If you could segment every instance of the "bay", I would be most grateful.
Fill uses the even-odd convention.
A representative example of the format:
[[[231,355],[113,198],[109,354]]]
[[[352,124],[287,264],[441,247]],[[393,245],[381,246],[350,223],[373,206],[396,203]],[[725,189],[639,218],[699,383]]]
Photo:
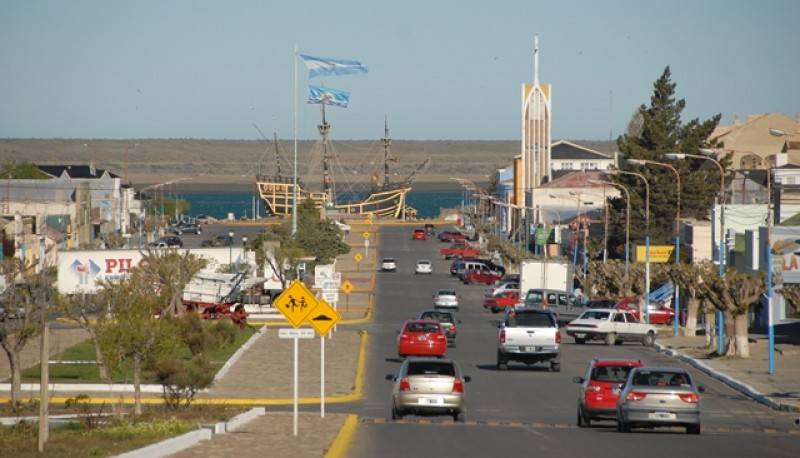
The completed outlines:
[[[193,215],[204,214],[219,219],[226,219],[231,213],[235,219],[251,218],[255,215],[265,217],[265,206],[255,193],[247,192],[186,192],[176,197],[186,200],[189,205],[189,214]],[[429,219],[438,217],[443,209],[453,209],[461,206],[464,193],[460,191],[446,191],[442,192],[422,191],[412,191],[407,196],[406,200],[408,205],[418,210],[419,219]]]

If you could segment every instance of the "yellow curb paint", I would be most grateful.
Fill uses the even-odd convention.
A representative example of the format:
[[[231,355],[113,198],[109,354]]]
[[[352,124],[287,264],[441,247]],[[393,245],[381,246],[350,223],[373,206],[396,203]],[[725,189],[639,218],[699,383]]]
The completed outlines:
[[[337,435],[328,451],[324,456],[327,458],[337,458],[345,456],[353,435],[358,425],[358,416],[354,414],[351,414],[347,416],[344,424]]]

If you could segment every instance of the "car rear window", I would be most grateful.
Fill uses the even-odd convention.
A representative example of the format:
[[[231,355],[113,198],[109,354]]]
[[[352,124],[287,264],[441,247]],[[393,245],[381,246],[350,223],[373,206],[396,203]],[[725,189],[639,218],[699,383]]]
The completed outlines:
[[[452,323],[452,317],[449,313],[433,312],[426,312],[421,315],[420,319],[425,319],[436,320],[445,323]]]
[[[409,376],[416,375],[432,375],[455,376],[455,370],[452,364],[448,363],[430,362],[410,362],[408,368],[407,373]]]
[[[684,372],[662,371],[652,371],[646,370],[644,371],[639,371],[634,374],[632,384],[640,386],[664,386],[687,385],[691,382],[688,373]]]
[[[440,325],[433,323],[412,323],[407,326],[406,330],[409,332],[440,332]]]
[[[523,327],[550,327],[553,325],[550,314],[544,313],[522,313],[516,312],[509,316],[507,327],[514,327],[518,326]]]

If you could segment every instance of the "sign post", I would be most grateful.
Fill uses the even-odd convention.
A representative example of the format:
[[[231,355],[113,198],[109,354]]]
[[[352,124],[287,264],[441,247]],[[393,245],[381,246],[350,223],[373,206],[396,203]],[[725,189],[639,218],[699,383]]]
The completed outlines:
[[[315,330],[319,333],[320,337],[320,409],[321,417],[324,418],[325,406],[325,337],[341,318],[341,316],[326,300],[322,299],[318,301],[317,306],[307,320]]]

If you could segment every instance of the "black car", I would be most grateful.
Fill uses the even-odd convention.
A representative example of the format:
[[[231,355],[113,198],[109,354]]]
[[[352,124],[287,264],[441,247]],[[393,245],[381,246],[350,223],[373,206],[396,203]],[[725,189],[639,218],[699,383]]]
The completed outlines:
[[[219,235],[213,238],[205,240],[201,243],[201,247],[222,247],[231,246],[232,239],[227,235]]]
[[[153,242],[147,245],[150,248],[183,248],[184,244],[180,238],[176,236],[166,236],[160,238]]]
[[[434,235],[435,233],[435,225],[431,223],[426,223],[424,226],[425,232],[429,235]]]

